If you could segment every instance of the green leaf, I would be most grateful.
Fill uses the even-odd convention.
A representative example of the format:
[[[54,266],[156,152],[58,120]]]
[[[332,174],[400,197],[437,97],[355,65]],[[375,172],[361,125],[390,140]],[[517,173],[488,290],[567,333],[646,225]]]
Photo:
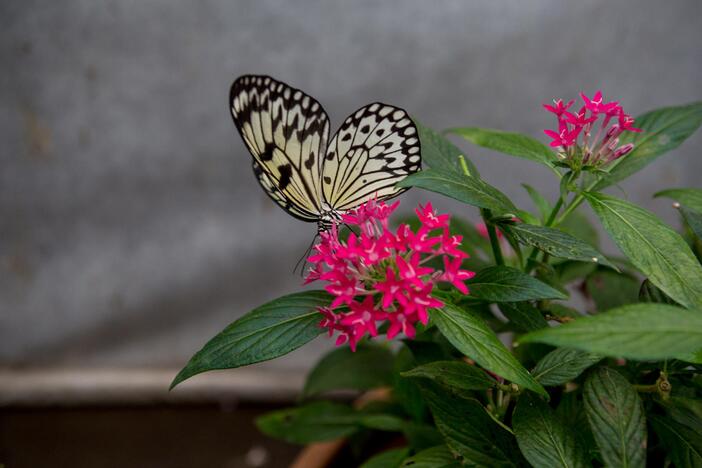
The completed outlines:
[[[598,269],[586,277],[585,285],[587,292],[593,300],[597,311],[605,311],[617,307],[637,302],[639,287],[639,280],[631,275],[625,274],[603,269]]]
[[[679,208],[683,218],[694,234],[698,239],[702,239],[702,213],[689,209],[684,206],[682,206]]]
[[[361,346],[354,352],[348,347],[335,349],[322,358],[309,374],[302,394],[304,398],[322,392],[339,389],[366,390],[392,384],[393,355],[388,348],[371,344]]]
[[[321,316],[315,307],[329,305],[330,295],[323,291],[307,291],[281,297],[255,309],[231,324],[209,341],[201,350],[196,353],[174,379],[170,387],[171,389],[181,382],[197,374],[211,370],[235,368],[279,357],[293,351],[318,336],[323,331],[318,325]]]
[[[430,448],[421,451],[411,457],[407,458],[401,466],[409,468],[459,468],[463,465],[456,459],[447,446],[443,445],[434,447]]]
[[[579,280],[586,277],[597,269],[598,265],[593,262],[585,262],[566,260],[553,265],[554,268],[558,276],[559,281],[563,284],[567,284],[576,280]]]
[[[398,432],[402,431],[406,423],[406,421],[396,416],[388,414],[371,414],[365,415],[359,414],[358,420],[358,424],[367,428],[392,432]]]
[[[435,424],[444,437],[448,446],[455,455],[461,456],[464,460],[464,464],[482,466],[515,466],[513,459],[516,447],[509,433],[497,425],[491,418],[478,400],[471,398],[465,399],[443,391],[432,382],[426,381],[421,385],[422,392],[434,418]]]
[[[401,180],[396,186],[401,187],[418,187],[450,197],[473,206],[492,210],[494,215],[515,214],[518,210],[506,195],[477,177],[466,176],[461,173],[448,171],[444,169],[427,169],[408,176]]]
[[[407,422],[404,427],[403,433],[409,444],[414,450],[423,450],[443,443],[443,437],[433,425],[413,422]]]
[[[599,368],[590,374],[585,384],[584,397],[586,413],[594,436],[606,466],[628,468],[645,467],[646,461],[646,423],[641,401],[636,391],[625,378],[615,371],[609,368]]]
[[[319,401],[304,406],[271,412],[260,417],[256,421],[257,427],[264,433],[272,437],[296,444],[305,444],[313,442],[330,440],[348,436],[358,429],[358,417],[350,407],[342,404],[325,401]]]
[[[549,327],[548,323],[540,311],[533,306],[528,302],[516,302],[512,303],[503,303],[499,304],[499,308],[503,315],[522,332],[528,332]]]
[[[383,452],[374,456],[362,464],[360,468],[398,468],[402,466],[403,462],[409,453],[408,448],[398,448]]]
[[[527,394],[520,397],[513,415],[513,427],[520,449],[529,462],[536,467],[584,467],[588,465],[582,450],[576,443],[574,434],[556,416],[550,406],[537,397]]]
[[[699,212],[702,212],[702,189],[690,188],[679,188],[675,189],[671,189],[660,191],[654,194],[654,197],[664,197],[672,199],[685,206]]]
[[[538,210],[543,222],[549,217],[552,207],[550,203],[533,187],[527,184],[521,184],[525,189],[530,197],[532,201]]]
[[[418,131],[420,141],[422,158],[423,162],[431,168],[455,171],[464,174],[459,162],[459,156],[463,156],[471,174],[476,177],[480,176],[474,164],[465,156],[465,153],[458,148],[445,137],[438,132],[421,124],[415,119],[413,119]]]
[[[569,347],[613,357],[622,357],[637,360],[658,360],[676,358],[698,352],[702,349],[702,310],[690,310],[664,304],[643,303],[624,306],[593,316],[584,316],[562,325],[529,333],[520,338],[520,342],[539,342],[557,346]]]
[[[702,306],[702,268],[685,241],[679,234],[656,218],[651,212],[625,201],[599,193],[585,193],[586,198],[601,221],[605,229],[629,260],[657,286],[673,299],[687,307]]]
[[[590,245],[595,247],[599,246],[599,236],[598,231],[589,218],[581,211],[575,210],[568,215],[558,226],[559,229],[585,242]]]
[[[593,247],[581,240],[561,230],[543,226],[537,226],[520,223],[504,225],[520,242],[534,247],[545,252],[554,257],[564,258],[578,261],[598,263],[616,269],[604,256]]]
[[[654,285],[646,278],[641,285],[638,296],[639,302],[652,303],[661,303],[673,305],[678,305],[658,288]]]
[[[669,417],[663,417],[656,415],[650,415],[649,419],[654,430],[661,440],[676,468],[697,468],[702,467],[702,437],[700,433],[683,424],[676,421]]]
[[[566,348],[557,348],[542,358],[537,364],[531,374],[543,385],[550,386],[562,385],[576,378],[584,371],[588,368],[601,360],[602,356],[578,350]]]
[[[456,134],[477,145],[502,153],[522,158],[545,165],[550,168],[553,168],[553,163],[556,159],[555,154],[546,146],[537,140],[523,134],[490,129],[472,127],[470,128],[453,128],[446,131]]]
[[[400,375],[411,378],[425,378],[433,380],[442,387],[451,388],[461,390],[484,390],[496,386],[496,381],[492,378],[483,370],[462,361],[436,361],[415,368]]]
[[[504,266],[492,266],[479,271],[474,278],[467,282],[471,297],[491,302],[515,302],[542,299],[563,299],[568,297],[563,293],[515,268]]]
[[[620,144],[634,143],[635,147],[631,152],[620,160],[610,171],[609,175],[598,184],[596,189],[600,190],[619,181],[640,170],[661,155],[677,147],[686,139],[696,131],[702,122],[702,101],[687,105],[662,108],[648,112],[636,118],[636,126],[642,129],[641,133],[626,132],[620,136]]]
[[[426,413],[426,406],[421,396],[419,388],[413,380],[402,378],[401,373],[409,370],[417,366],[418,362],[408,346],[405,342],[398,352],[395,359],[393,375],[393,394],[395,398],[402,406],[406,412],[418,421],[423,420]]]
[[[430,313],[432,319],[441,332],[451,344],[464,354],[486,369],[505,378],[536,392],[547,395],[544,389],[506,348],[484,321],[471,313],[469,309],[464,311],[449,302],[441,309],[433,309]]]

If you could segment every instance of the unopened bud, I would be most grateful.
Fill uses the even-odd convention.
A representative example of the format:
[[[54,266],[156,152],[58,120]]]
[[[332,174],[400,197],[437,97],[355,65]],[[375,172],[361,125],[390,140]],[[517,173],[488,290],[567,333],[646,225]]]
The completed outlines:
[[[621,134],[620,126],[617,124],[615,124],[608,130],[606,136],[607,138],[611,138],[611,137],[619,134],[620,132]]]
[[[633,150],[634,146],[634,145],[630,143],[625,145],[624,145],[616,150],[615,155],[615,159],[625,155],[629,153]]]

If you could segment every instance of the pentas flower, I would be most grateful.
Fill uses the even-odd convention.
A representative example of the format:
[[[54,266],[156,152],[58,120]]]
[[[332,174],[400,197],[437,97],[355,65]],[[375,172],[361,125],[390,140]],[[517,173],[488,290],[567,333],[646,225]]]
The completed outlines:
[[[462,237],[449,233],[449,214],[437,214],[430,203],[415,210],[421,226],[416,231],[403,223],[394,231],[388,227],[388,218],[400,202],[389,205],[375,200],[371,200],[351,212],[342,216],[340,223],[351,227],[353,231],[344,242],[340,237],[336,223],[327,231],[320,234],[320,240],[314,247],[314,253],[307,259],[311,266],[304,282],[323,281],[327,283],[323,288],[333,296],[330,306],[318,308],[323,317],[319,326],[327,329],[330,337],[337,333],[336,345],[349,344],[353,351],[364,336],[378,336],[381,323],[387,322],[386,336],[390,339],[401,333],[410,338],[415,336],[417,322],[427,325],[429,309],[443,306],[443,302],[433,295],[437,282],[449,283],[464,294],[470,293],[464,281],[474,277],[474,272],[461,269],[462,260],[469,256],[460,249]],[[444,270],[436,270],[427,263],[436,258],[443,260]]]
[[[565,106],[561,100],[554,100],[554,106],[543,104],[546,110],[556,115],[558,126],[558,131],[547,129],[543,132],[552,139],[550,146],[558,149],[560,158],[570,162],[576,162],[580,164],[598,167],[609,163],[633,150],[634,144],[619,145],[619,137],[624,131],[638,132],[642,131],[634,126],[634,119],[629,115],[625,113],[618,101],[605,102],[601,91],[597,91],[591,98],[580,92],[583,105],[576,113],[568,110],[574,101],[569,101]]]

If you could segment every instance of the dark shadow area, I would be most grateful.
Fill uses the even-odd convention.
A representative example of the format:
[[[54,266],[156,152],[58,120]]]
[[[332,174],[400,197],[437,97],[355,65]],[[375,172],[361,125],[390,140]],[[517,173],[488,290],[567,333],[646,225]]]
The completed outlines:
[[[7,468],[35,468],[40,467],[65,468],[124,468],[128,467],[177,468],[205,467],[210,468],[286,467],[301,448],[267,438],[255,428],[254,418],[277,407],[249,405],[232,409],[214,405],[192,406],[47,408],[5,408],[0,411],[0,464]]]

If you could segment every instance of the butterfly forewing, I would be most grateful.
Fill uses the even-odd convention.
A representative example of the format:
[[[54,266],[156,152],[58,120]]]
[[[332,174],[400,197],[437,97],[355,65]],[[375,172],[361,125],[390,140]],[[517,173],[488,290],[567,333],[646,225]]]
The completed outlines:
[[[329,133],[329,119],[323,108],[316,100],[299,90],[266,76],[245,75],[235,80],[230,91],[230,107],[235,124],[254,159],[254,171],[262,187],[277,204],[294,216],[307,221],[316,221],[322,211],[321,182],[322,155],[324,155]]]
[[[374,103],[360,109],[347,118],[329,143],[323,165],[322,174],[322,188],[324,199],[330,207],[337,211],[347,211],[372,198],[382,200],[394,197],[406,189],[395,188],[396,183],[408,175],[419,170],[421,165],[420,144],[415,125],[404,110],[386,104]]]
[[[277,189],[276,185],[266,174],[258,162],[254,159],[253,164],[254,173],[260,185],[273,201],[281,207],[292,216],[307,222],[317,222],[319,218],[319,214],[315,212],[310,211],[306,208],[295,205],[291,200],[287,198]]]

